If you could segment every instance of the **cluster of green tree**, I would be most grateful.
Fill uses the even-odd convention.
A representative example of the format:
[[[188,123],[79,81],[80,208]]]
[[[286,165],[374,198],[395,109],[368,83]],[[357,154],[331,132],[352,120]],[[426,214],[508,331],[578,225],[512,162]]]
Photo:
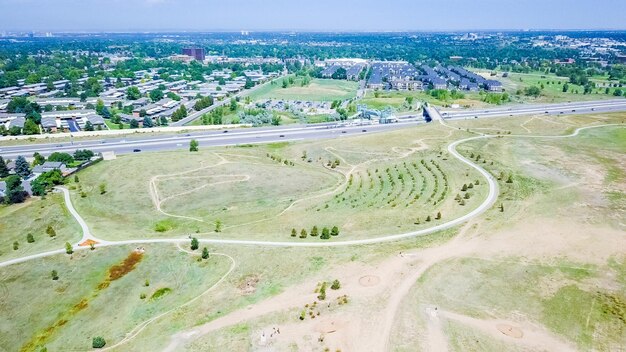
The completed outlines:
[[[428,91],[430,95],[438,100],[444,101],[451,100],[462,99],[466,96],[462,93],[457,90],[453,90],[449,91],[445,89],[432,89]]]
[[[339,79],[343,80],[347,79],[347,72],[345,68],[341,67],[340,67],[332,74],[331,78],[335,79]]]
[[[262,109],[246,109],[248,110],[238,112],[239,122],[243,124],[250,124],[254,126],[267,125],[267,124],[276,125],[280,125],[282,119],[279,115],[269,111]]]
[[[481,91],[481,100],[489,104],[494,104],[499,105],[510,101],[510,97],[508,93],[482,93]]]
[[[301,229],[300,233],[299,238],[303,239],[310,235],[310,236],[315,237],[319,236],[321,240],[322,239],[329,239],[333,236],[337,236],[340,234],[338,226],[334,226],[330,229],[326,227],[322,228],[321,235],[317,226],[313,226],[309,234],[306,229]],[[291,237],[298,237],[298,232],[294,227],[291,231]]]
[[[64,178],[60,170],[52,170],[42,174],[35,179],[31,182],[31,186],[32,194],[38,196],[45,196],[54,186],[63,184]]]
[[[199,96],[198,99],[194,105],[194,110],[199,111],[200,111],[213,105],[214,101],[212,97],[210,96],[205,97]]]
[[[174,122],[178,121],[188,116],[188,113],[186,108],[184,104],[181,104],[179,108],[176,110],[174,112],[171,117],[171,120]]]
[[[219,125],[223,123],[223,118],[226,114],[226,110],[222,105],[211,110],[211,112],[203,114],[201,118],[203,124],[206,125]]]

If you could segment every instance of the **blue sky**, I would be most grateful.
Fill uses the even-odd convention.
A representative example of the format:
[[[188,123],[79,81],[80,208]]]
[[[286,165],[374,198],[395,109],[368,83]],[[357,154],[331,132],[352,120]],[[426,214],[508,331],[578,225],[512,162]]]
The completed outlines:
[[[626,29],[626,0],[358,0],[154,0],[0,0],[0,30],[75,31],[191,30],[196,31],[227,30],[272,30],[353,31],[418,30],[509,29]]]

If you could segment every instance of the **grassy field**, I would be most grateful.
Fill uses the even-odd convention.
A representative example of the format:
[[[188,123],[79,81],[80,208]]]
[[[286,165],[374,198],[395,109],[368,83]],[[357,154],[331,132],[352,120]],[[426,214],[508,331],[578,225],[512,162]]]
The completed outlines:
[[[47,196],[45,200],[32,199],[22,204],[10,206],[0,205],[0,261],[11,259],[37,253],[46,250],[63,248],[65,242],[73,243],[79,241],[82,235],[80,228],[66,208],[61,194],[54,194]],[[35,240],[32,244],[27,242],[27,234],[32,234]],[[50,225],[54,231],[55,236],[52,237],[46,232]],[[14,250],[14,242],[18,242],[18,249]]]
[[[214,253],[228,254],[235,262],[234,270],[217,287],[198,300],[150,324],[117,350],[148,351],[164,348],[178,332],[185,336],[196,326],[215,329],[191,337],[176,350],[190,351],[259,349],[289,350],[361,350],[382,338],[387,322],[391,322],[389,349],[400,351],[432,351],[433,331],[441,333],[450,351],[508,350],[560,350],[548,344],[536,349],[524,344],[537,333],[539,343],[553,339],[581,350],[614,350],[623,345],[626,280],[624,224],[626,172],[624,127],[584,130],[578,137],[561,139],[507,137],[478,140],[459,145],[458,150],[498,177],[500,195],[496,206],[461,227],[409,240],[365,246],[318,248],[274,248],[259,246],[211,245],[212,258],[204,262],[170,244],[146,245],[136,265],[122,265],[124,275],[112,281],[111,269],[133,257],[134,246],[104,247],[0,268],[0,316],[0,350],[27,350],[41,343],[51,350],[89,350],[92,336],[104,336],[108,347],[123,340],[138,324],[185,303],[203,293],[229,271],[230,260]],[[184,237],[199,231],[198,237],[322,241],[318,238],[290,238],[290,229],[339,225],[339,239],[362,238],[424,228],[426,216],[442,211],[444,221],[474,209],[488,190],[482,181],[463,193],[461,186],[480,179],[444,151],[450,141],[480,133],[564,135],[579,126],[621,122],[625,114],[592,115],[500,118],[450,122],[457,130],[435,124],[386,133],[319,141],[204,149],[200,153],[172,152],[123,156],[82,171],[79,184],[69,183],[75,205],[97,236],[109,239]],[[45,208],[45,217],[57,219],[59,229],[77,227],[54,196],[22,206],[0,209],[2,220],[12,221],[8,235],[18,230],[21,222]],[[526,341],[503,337],[492,322],[503,320],[522,327]],[[327,300],[316,299],[316,284],[341,280],[341,289],[329,291]],[[317,300],[320,316],[297,319],[301,311]],[[282,332],[267,345],[259,344],[263,332],[270,334],[275,326]],[[158,212],[149,190],[157,190],[162,210],[171,216]],[[437,326],[426,312],[434,306],[441,312]],[[378,284],[362,285],[363,277],[379,278]],[[97,185],[106,181],[108,192],[100,196]],[[471,194],[464,207],[453,198]],[[338,306],[336,296],[347,295],[349,303]],[[223,222],[222,232],[213,232],[218,218]],[[53,282],[50,271],[57,269],[60,279]],[[78,185],[88,196],[79,197]],[[445,315],[458,314],[467,321]],[[158,222],[166,231],[155,231]]]
[[[79,197],[78,185],[72,185],[75,205],[99,237],[111,239],[127,239],[132,232],[133,237],[183,236],[197,232],[201,237],[242,238],[268,238],[298,241],[320,239],[314,238],[301,239],[289,237],[292,227],[298,230],[338,226],[344,238],[366,238],[383,231],[394,233],[416,230],[470,211],[483,200],[487,190],[483,180],[468,192],[461,192],[462,186],[480,180],[479,175],[448,156],[444,149],[448,136],[465,134],[461,131],[455,132],[433,124],[425,128],[390,132],[383,143],[377,135],[367,135],[346,139],[307,143],[281,143],[263,146],[217,148],[192,154],[182,151],[159,154],[160,163],[155,163],[151,154],[121,156],[115,161],[101,163],[82,172],[80,186],[87,196]],[[97,191],[100,183],[105,183],[110,191],[101,196]],[[158,192],[161,212],[157,209],[151,193]],[[223,224],[220,234],[213,231],[218,220]],[[110,178],[107,172],[113,172],[120,177]],[[110,223],[109,216],[118,219],[117,223]],[[469,197],[460,202],[456,195]],[[442,212],[442,219],[435,219],[438,212]],[[157,224],[165,225],[157,231]]]
[[[282,80],[276,80],[274,84],[268,84],[261,87],[250,94],[250,98],[254,101],[261,100],[274,99],[303,101],[322,101],[345,100],[355,98],[358,85],[356,82],[342,80],[322,79],[313,79],[307,86],[301,86],[301,79],[296,79],[294,84],[286,88],[282,88]]]
[[[2,302],[0,310],[5,318],[0,324],[0,348],[9,351],[30,351],[39,346],[46,346],[50,351],[71,350],[90,350],[92,337],[103,336],[110,346],[118,342],[139,323],[178,306],[201,294],[227,272],[231,262],[226,258],[215,255],[207,260],[198,263],[193,256],[182,252],[172,245],[165,246],[145,246],[138,263],[133,266],[121,264],[133,255],[134,247],[125,246],[78,252],[72,256],[60,255],[0,270],[2,278]],[[115,265],[122,265],[123,272],[114,277],[112,269]],[[56,282],[51,279],[51,270],[57,270],[59,277]],[[29,307],[29,309],[12,309],[15,307]],[[140,298],[143,293],[147,298]]]

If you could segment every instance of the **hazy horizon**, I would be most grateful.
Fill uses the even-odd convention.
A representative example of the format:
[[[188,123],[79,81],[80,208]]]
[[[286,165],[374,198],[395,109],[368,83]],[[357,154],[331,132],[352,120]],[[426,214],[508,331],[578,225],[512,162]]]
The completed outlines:
[[[537,31],[592,30],[626,30],[626,22],[622,14],[626,12],[626,2],[617,0],[601,0],[592,2],[579,0],[554,0],[547,3],[541,0],[514,1],[510,0],[483,0],[479,2],[471,2],[463,0],[444,0],[434,4],[421,0],[393,0],[385,2],[370,0],[340,2],[326,0],[303,4],[286,0],[263,1],[259,0],[108,0],[0,0],[0,30],[7,31],[96,32],[236,32],[241,30],[274,32],[287,31],[310,32],[414,32],[463,31],[508,31],[531,30]],[[15,15],[27,12],[28,17]]]

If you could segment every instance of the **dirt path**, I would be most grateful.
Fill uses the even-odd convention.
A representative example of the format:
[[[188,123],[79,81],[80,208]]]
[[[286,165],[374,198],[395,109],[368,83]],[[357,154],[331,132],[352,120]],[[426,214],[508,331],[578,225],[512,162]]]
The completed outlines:
[[[422,275],[431,267],[439,262],[470,253],[473,247],[466,238],[468,231],[474,226],[474,222],[468,222],[461,230],[455,238],[442,246],[428,249],[418,253],[414,257],[418,258],[419,261],[417,265],[412,267],[410,272],[405,273],[405,278],[393,288],[392,296],[387,300],[387,304],[384,311],[384,316],[381,320],[381,326],[379,326],[380,336],[379,344],[375,346],[374,351],[390,351],[389,340],[397,312],[404,298]],[[442,340],[436,332],[437,327],[432,327],[432,334],[428,336],[434,338],[428,344],[431,348],[433,347],[437,350],[445,350],[445,347],[439,346]]]

